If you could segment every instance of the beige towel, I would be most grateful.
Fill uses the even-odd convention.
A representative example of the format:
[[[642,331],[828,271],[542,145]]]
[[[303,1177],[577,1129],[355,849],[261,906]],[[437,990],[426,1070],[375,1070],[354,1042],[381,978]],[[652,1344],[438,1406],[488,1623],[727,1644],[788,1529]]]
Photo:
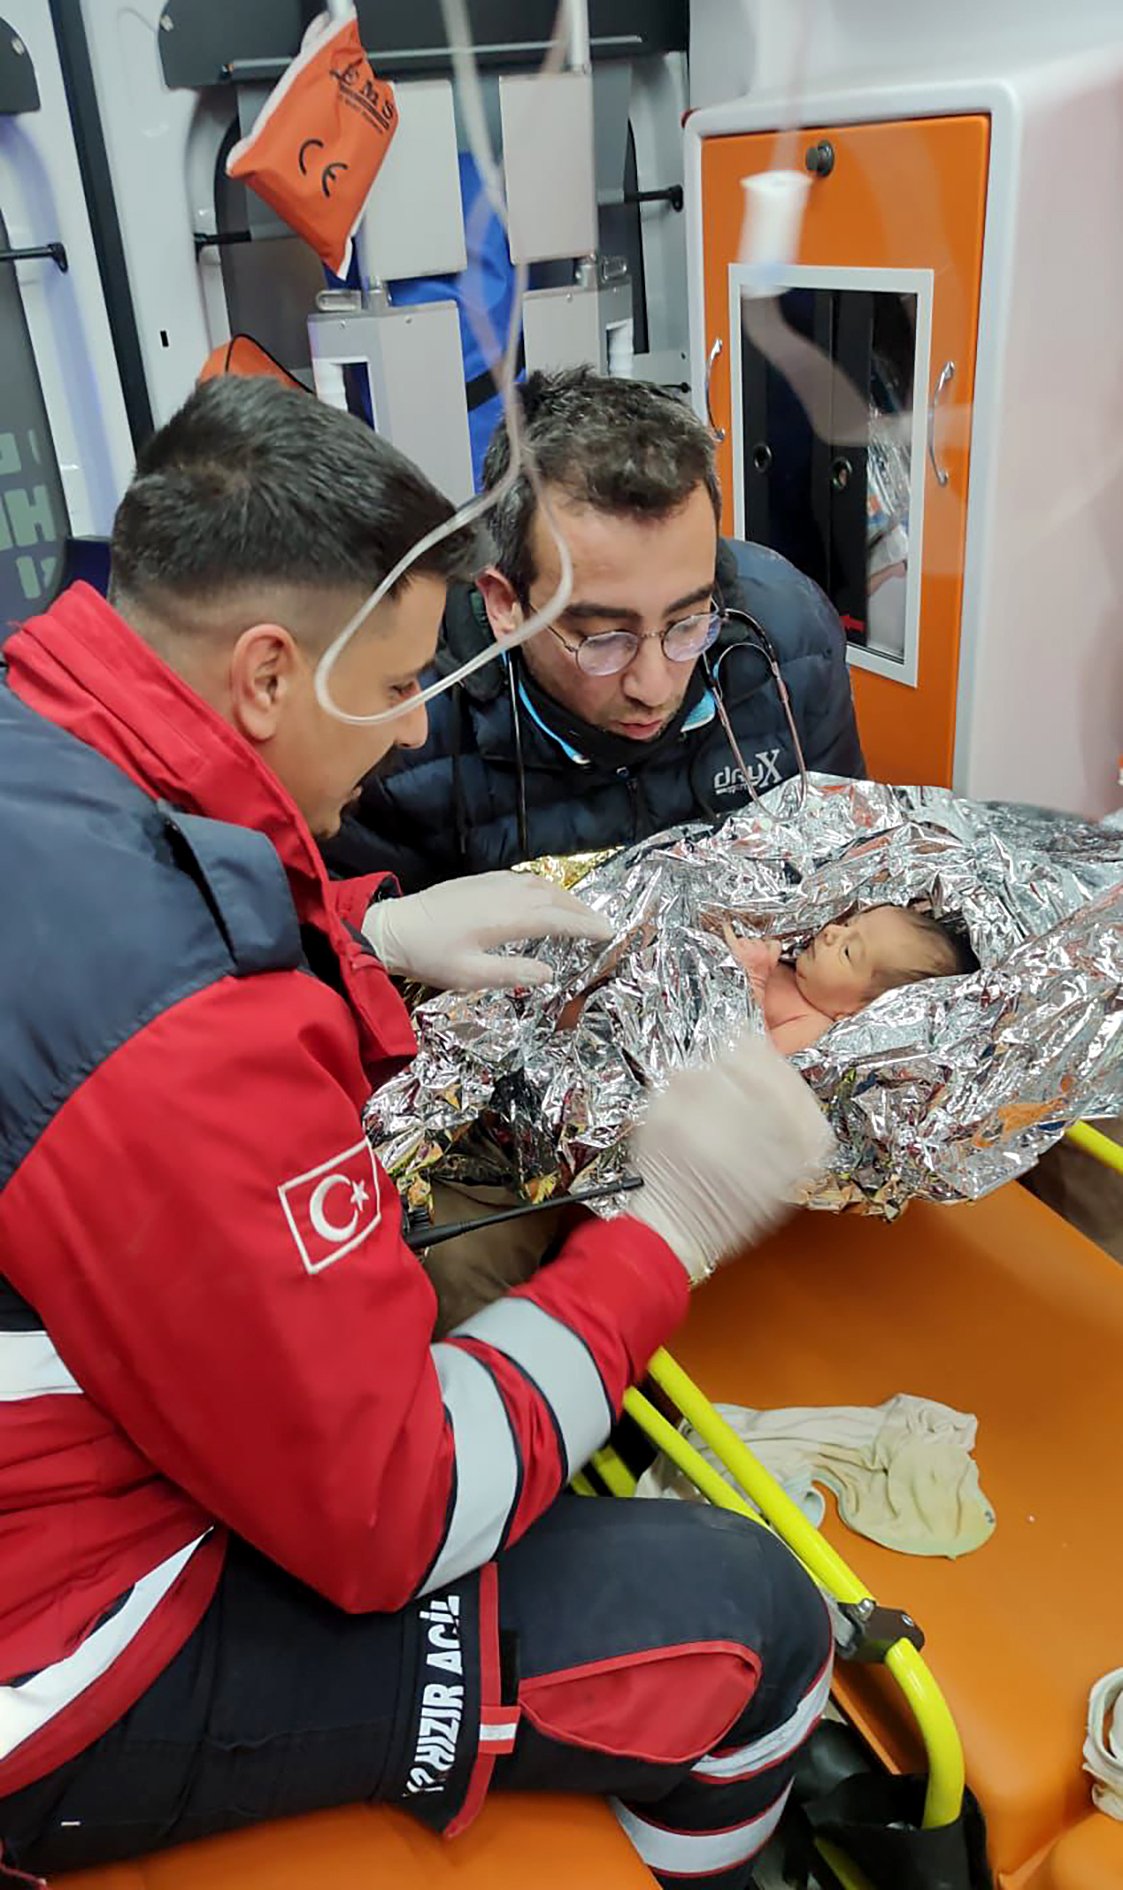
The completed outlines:
[[[976,1440],[977,1419],[934,1401],[899,1393],[878,1407],[808,1407],[760,1412],[719,1404],[719,1412],[777,1480],[799,1501],[813,1483],[834,1490],[842,1519],[857,1532],[882,1545],[909,1554],[957,1558],[983,1545],[994,1531],[995,1514],[980,1489],[978,1471],[971,1454]],[[644,1480],[643,1494],[683,1494],[682,1480],[663,1459]],[[716,1462],[692,1432],[689,1440]]]

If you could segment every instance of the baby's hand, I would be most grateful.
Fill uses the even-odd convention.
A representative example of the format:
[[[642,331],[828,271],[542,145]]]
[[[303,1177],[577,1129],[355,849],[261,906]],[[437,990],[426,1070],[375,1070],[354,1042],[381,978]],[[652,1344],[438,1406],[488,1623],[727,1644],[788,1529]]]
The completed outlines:
[[[744,938],[735,933],[730,923],[726,921],[723,926],[723,936],[732,954],[749,978],[763,982],[769,978],[779,962],[782,948],[779,941],[756,938]]]

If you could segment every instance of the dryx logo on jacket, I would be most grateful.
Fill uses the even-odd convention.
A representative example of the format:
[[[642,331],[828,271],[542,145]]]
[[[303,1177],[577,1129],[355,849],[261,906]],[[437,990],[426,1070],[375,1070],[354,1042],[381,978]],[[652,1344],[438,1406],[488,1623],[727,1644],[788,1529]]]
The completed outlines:
[[[277,1192],[305,1270],[314,1275],[357,1248],[381,1223],[379,1180],[370,1143],[364,1138],[350,1148],[281,1185]]]
[[[750,767],[750,785],[758,790],[780,784],[781,776],[778,765],[781,749],[775,748],[770,751],[757,753],[754,760],[757,765]],[[713,787],[716,796],[742,792],[746,785],[741,768],[727,765],[715,774]]]

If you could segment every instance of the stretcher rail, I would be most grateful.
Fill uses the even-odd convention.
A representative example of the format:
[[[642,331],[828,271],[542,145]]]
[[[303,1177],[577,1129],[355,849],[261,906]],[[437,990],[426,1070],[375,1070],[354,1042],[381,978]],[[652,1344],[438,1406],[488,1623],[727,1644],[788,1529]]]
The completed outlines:
[[[825,1594],[846,1605],[874,1602],[866,1586],[723,1419],[699,1387],[664,1348],[650,1361],[649,1376],[735,1479],[733,1489],[643,1392],[632,1388],[625,1396],[624,1409],[655,1446],[680,1468],[708,1501],[775,1529]],[[883,1662],[904,1697],[924,1745],[929,1769],[922,1825],[928,1830],[954,1824],[961,1814],[965,1782],[963,1749],[955,1722],[930,1669],[916,1646],[903,1637],[888,1647]],[[637,1479],[610,1445],[594,1454],[593,1467],[612,1495],[633,1496]],[[590,1481],[582,1475],[573,1481],[582,1494],[594,1494]],[[861,1880],[854,1874],[840,1877],[857,1890]]]

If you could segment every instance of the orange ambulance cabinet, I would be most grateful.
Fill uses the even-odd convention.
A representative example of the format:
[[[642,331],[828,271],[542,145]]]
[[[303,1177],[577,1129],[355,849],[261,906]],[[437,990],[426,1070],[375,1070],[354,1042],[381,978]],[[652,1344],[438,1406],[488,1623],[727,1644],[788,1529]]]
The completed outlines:
[[[706,355],[720,339],[708,387],[712,419],[727,434],[719,449],[727,531],[757,536],[794,556],[790,544],[753,529],[754,493],[786,494],[794,532],[816,524],[830,538],[830,510],[857,497],[862,570],[850,573],[862,590],[861,604],[848,610],[836,584],[825,583],[853,636],[850,652],[860,727],[871,774],[887,781],[950,785],[954,742],[970,443],[990,127],[987,114],[808,128],[781,138],[771,132],[706,137],[700,154]],[[911,328],[909,369],[906,492],[907,576],[900,579],[901,641],[877,646],[872,595],[866,624],[866,452],[805,438],[804,458],[819,452],[818,491],[778,483],[784,471],[753,402],[756,388],[742,331],[738,253],[744,205],[741,179],[785,162],[800,164],[817,146],[829,146],[826,164],[812,182],[798,262],[785,286],[805,305],[832,297],[826,320],[833,338],[886,296],[908,311]],[[838,372],[848,371],[843,351],[838,352]]]

